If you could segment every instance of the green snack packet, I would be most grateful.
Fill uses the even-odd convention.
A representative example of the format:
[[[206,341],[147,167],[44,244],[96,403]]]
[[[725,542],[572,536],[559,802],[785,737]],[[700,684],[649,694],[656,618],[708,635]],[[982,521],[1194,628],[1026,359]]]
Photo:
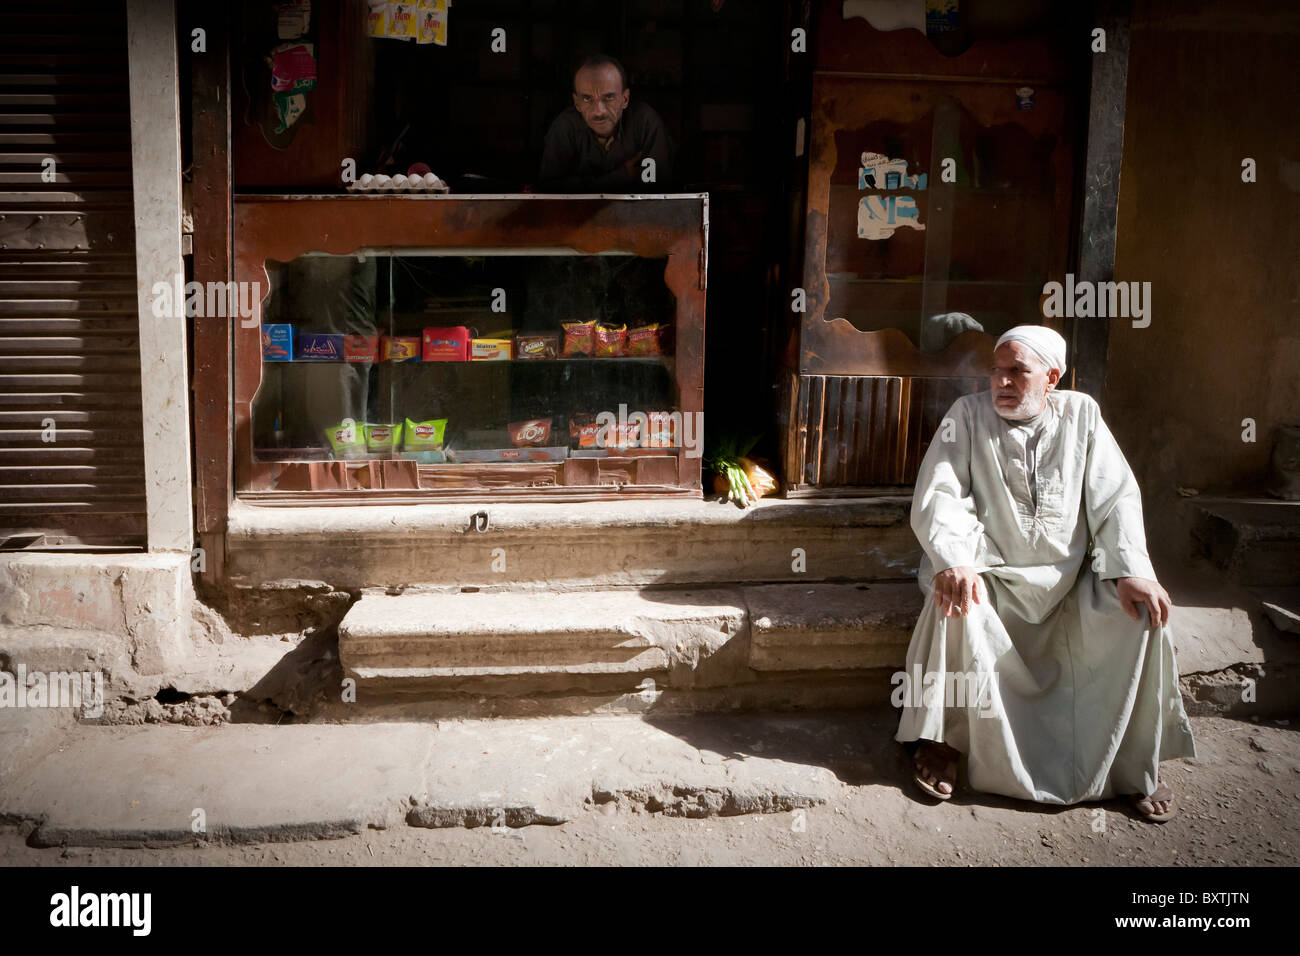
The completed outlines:
[[[352,419],[345,419],[338,425],[325,429],[325,433],[331,445],[335,459],[346,459],[364,457],[366,448],[361,426]]]
[[[403,447],[405,451],[415,451],[438,450],[443,447],[447,419],[437,419],[418,422],[406,418],[405,427],[405,437]]]
[[[394,452],[400,447],[403,428],[402,423],[390,424],[382,424],[376,423],[364,425],[366,447],[371,452]]]

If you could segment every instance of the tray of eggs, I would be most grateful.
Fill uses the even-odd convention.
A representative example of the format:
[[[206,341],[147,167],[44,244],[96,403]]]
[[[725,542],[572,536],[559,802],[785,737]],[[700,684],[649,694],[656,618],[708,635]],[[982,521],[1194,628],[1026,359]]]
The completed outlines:
[[[348,192],[376,192],[383,193],[406,192],[448,192],[450,187],[425,165],[420,163],[412,165],[406,174],[389,175],[364,173],[357,180],[346,187]]]

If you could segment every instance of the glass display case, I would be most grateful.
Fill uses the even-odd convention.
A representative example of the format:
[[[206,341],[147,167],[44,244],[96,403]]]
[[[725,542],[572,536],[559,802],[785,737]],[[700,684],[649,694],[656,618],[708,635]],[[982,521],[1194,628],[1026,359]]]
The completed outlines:
[[[432,498],[605,498],[613,496],[700,495],[706,212],[705,196],[615,197],[494,196],[490,197],[246,197],[236,201],[236,276],[254,289],[255,314],[236,321],[236,485],[239,495],[272,503],[319,497],[380,501]]]

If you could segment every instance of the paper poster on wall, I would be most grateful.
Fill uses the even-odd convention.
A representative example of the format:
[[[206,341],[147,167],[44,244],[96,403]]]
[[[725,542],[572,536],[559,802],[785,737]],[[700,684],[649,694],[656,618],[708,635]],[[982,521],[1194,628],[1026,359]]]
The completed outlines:
[[[899,226],[922,230],[926,227],[919,221],[920,211],[913,196],[894,194],[895,190],[926,190],[928,176],[924,173],[908,173],[906,160],[892,158],[880,153],[864,152],[861,157],[862,164],[859,171],[859,190],[879,191],[860,199],[858,207],[858,237],[869,239],[888,239]]]

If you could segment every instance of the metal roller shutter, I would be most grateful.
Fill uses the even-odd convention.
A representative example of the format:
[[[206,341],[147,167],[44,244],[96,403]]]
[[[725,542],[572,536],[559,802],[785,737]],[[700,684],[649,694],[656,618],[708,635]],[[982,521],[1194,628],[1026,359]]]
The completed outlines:
[[[130,140],[126,16],[123,2],[6,5],[0,9],[0,549],[37,548],[144,547],[146,531]]]

